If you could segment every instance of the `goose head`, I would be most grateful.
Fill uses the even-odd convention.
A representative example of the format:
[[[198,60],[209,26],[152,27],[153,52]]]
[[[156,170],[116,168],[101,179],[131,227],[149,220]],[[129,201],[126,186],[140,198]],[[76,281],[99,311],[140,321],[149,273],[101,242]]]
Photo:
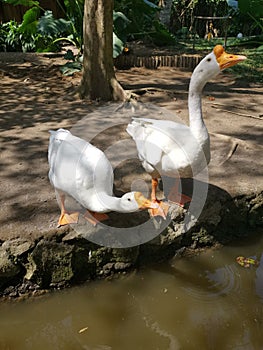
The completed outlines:
[[[197,85],[201,90],[207,82],[219,74],[223,70],[245,60],[247,56],[240,55],[230,54],[225,51],[222,45],[216,45],[211,53],[204,57],[195,69],[193,73],[191,81],[192,85]]]
[[[157,208],[160,206],[156,203],[154,203],[143,196],[141,192],[131,192],[124,194],[119,200],[119,206],[122,212],[126,212],[128,213],[137,211],[141,209],[148,209]]]

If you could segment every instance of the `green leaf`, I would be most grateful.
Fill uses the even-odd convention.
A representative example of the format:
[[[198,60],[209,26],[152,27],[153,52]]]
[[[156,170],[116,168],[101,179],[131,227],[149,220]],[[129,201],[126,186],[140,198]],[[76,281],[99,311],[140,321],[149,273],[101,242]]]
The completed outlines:
[[[61,71],[63,75],[68,76],[72,75],[76,72],[77,72],[81,71],[82,67],[82,64],[79,62],[67,62],[66,64],[60,67],[60,71]]]
[[[79,14],[83,14],[84,6],[84,1],[86,0],[64,0],[64,4],[67,10],[67,12],[69,12],[76,15],[76,11]]]
[[[35,34],[37,30],[37,28],[38,19],[40,11],[38,7],[33,7],[27,11],[26,12],[23,17],[23,20],[19,28],[20,33]]]
[[[124,42],[126,41],[127,37],[127,30],[126,30],[128,25],[131,21],[121,12],[119,12],[113,11],[113,17],[114,31],[118,38]]]
[[[79,50],[82,50],[83,40],[83,24],[84,4],[84,0],[55,0],[59,3],[62,3],[61,8],[65,8],[65,18],[71,23],[71,27],[70,31],[73,37],[75,44]]]
[[[119,19],[120,19],[124,22],[122,23],[127,23],[127,24],[131,21],[121,12],[119,12],[113,11],[113,20],[114,22],[118,20]]]
[[[66,18],[71,21],[74,28],[74,29],[79,36],[82,36],[83,25],[84,5],[84,0],[64,0],[64,4],[66,9]]]
[[[38,1],[28,0],[1,0],[5,3],[13,5],[13,6],[20,5],[27,6],[25,7],[39,6],[39,2]]]
[[[55,19],[53,16],[52,11],[48,10],[49,11],[45,11],[44,16],[42,16],[39,20],[37,28],[39,33],[43,35],[50,36],[56,36],[61,33],[66,32],[69,30],[70,26],[70,22],[65,20],[66,19],[59,18],[61,19]]]
[[[115,58],[121,54],[123,50],[124,46],[124,44],[122,40],[118,38],[118,37],[113,31],[113,58]]]
[[[155,4],[147,0],[143,0],[145,4],[146,4],[152,8],[160,10],[159,6],[158,6]]]
[[[71,50],[67,50],[67,51],[64,56],[64,59],[69,60],[75,61],[75,57],[73,51]]]

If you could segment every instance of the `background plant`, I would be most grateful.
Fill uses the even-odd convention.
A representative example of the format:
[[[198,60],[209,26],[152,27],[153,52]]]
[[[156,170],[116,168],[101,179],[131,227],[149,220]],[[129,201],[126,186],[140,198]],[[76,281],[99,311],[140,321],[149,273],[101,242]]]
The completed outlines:
[[[218,29],[220,37],[224,35],[226,23],[228,26],[228,34],[234,36],[241,32],[245,35],[257,35],[262,33],[263,4],[262,0],[237,0],[239,1],[231,0],[173,0],[173,4],[172,11],[170,29],[174,34],[181,34],[183,28],[186,28],[189,33],[193,30],[194,16],[219,16],[219,17],[231,15],[231,19],[227,22],[223,20],[215,20],[213,24]],[[199,20],[197,23],[197,32],[200,37],[204,37],[206,30],[206,20]]]
[[[70,25],[70,27],[68,31],[68,34],[65,38],[61,37],[60,40],[67,40],[74,44],[79,50],[81,52],[82,52],[83,42],[83,25],[84,5],[84,1],[86,0],[66,0],[62,1],[56,0],[56,1],[64,14],[65,19],[67,20]]]
[[[159,15],[160,7],[157,5],[158,1],[138,0],[115,0],[115,10],[124,14],[128,18],[129,22],[126,27],[125,31],[127,41],[138,40],[138,39],[147,42],[153,43],[157,45],[170,45],[175,43],[175,39],[167,29],[160,23],[159,19]]]
[[[241,15],[246,16],[246,18],[251,20],[253,24],[251,29],[253,33],[256,29],[256,34],[262,33],[263,31],[263,22],[262,24],[263,16],[263,1],[261,0],[238,0],[238,8]]]
[[[55,19],[51,11],[45,11],[40,5],[38,1],[26,0],[2,0],[5,2],[14,6],[19,5],[30,7],[25,13],[21,24],[11,21],[1,26],[3,37],[2,42],[5,41],[5,46],[13,51],[16,50],[20,51],[19,48],[23,51],[53,51],[58,49],[60,47],[56,43],[60,40],[68,40],[80,50],[82,47],[82,32],[83,4],[84,0],[66,0],[62,3],[57,0],[57,2],[65,14],[65,18]],[[10,47],[11,42],[9,38],[8,38],[11,34],[13,37],[13,47]],[[29,42],[27,46],[23,43]]]

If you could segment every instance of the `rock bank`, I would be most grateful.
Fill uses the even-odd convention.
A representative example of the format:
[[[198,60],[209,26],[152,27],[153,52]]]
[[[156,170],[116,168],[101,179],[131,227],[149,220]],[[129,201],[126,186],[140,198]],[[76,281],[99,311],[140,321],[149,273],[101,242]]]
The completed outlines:
[[[241,196],[233,199],[226,193],[211,185],[206,203],[201,215],[193,227],[185,233],[182,225],[188,210],[176,209],[176,215],[172,212],[170,213],[174,218],[163,232],[147,243],[129,248],[108,248],[97,245],[89,241],[71,227],[62,228],[56,232],[49,232],[36,239],[16,238],[2,242],[0,249],[0,296],[18,297],[27,293],[37,295],[40,291],[61,288],[98,278],[103,278],[126,272],[149,264],[159,262],[173,257],[177,254],[182,254],[183,249],[194,249],[226,243],[251,234],[263,225],[263,191],[257,195]]]

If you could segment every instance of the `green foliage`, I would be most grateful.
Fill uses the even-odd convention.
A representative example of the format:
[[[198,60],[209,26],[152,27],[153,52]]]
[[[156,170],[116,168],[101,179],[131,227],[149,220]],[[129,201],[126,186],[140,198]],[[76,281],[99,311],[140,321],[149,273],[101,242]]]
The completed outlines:
[[[128,33],[127,28],[130,22],[128,18],[121,12],[119,12],[113,11],[113,31],[114,29],[113,36],[113,57],[115,58],[121,54],[123,50],[125,42],[127,41],[127,37]]]
[[[51,11],[46,11],[44,15],[38,19],[39,15],[39,8],[34,6],[24,14],[22,24],[12,21],[0,25],[1,40],[0,41],[0,50],[5,51],[14,51],[33,52],[31,51],[44,52],[57,51],[59,47],[54,41],[54,38],[60,35],[68,28],[69,24],[63,19],[55,20],[52,15]]]
[[[14,52],[21,51],[26,52],[35,51],[36,47],[37,35],[38,34],[22,33],[20,29],[21,25],[14,21],[7,22],[9,23],[0,24],[0,51],[9,51]]]
[[[26,12],[23,17],[23,21],[19,28],[19,30],[21,33],[32,34],[36,34],[37,30],[38,16],[39,18],[40,11],[38,7],[34,6],[27,11]]]
[[[124,47],[124,43],[121,39],[120,40],[117,36],[113,31],[113,57],[115,58],[119,56],[122,52]]]
[[[259,46],[259,48],[238,50],[240,54],[244,54],[247,58],[242,64],[234,66],[230,68],[230,71],[235,74],[236,77],[240,79],[245,80],[248,82],[260,83],[261,85],[263,82],[263,73],[262,69],[263,65],[263,58],[262,51],[261,51]]]
[[[40,35],[39,34],[35,41],[35,51],[38,52],[56,52],[60,50],[59,46],[55,43],[54,42],[52,38]]]
[[[56,37],[66,32],[69,32],[70,26],[70,22],[65,20],[66,19],[59,18],[61,19],[55,19],[53,16],[52,11],[47,11],[46,10],[44,16],[40,17],[38,22],[37,29],[40,34],[44,36]]]
[[[81,71],[82,67],[82,64],[80,62],[74,61],[72,62],[68,62],[62,66],[60,67],[60,71],[61,71],[63,75],[68,76],[72,75],[76,72],[77,72]]]
[[[263,0],[238,0],[238,8],[235,2],[233,5],[231,0],[227,0],[230,7],[229,12],[232,17],[230,24],[229,33],[231,35],[237,35],[240,31],[244,36],[255,35],[261,34],[263,29],[262,23],[263,11]]]
[[[158,46],[167,46],[175,44],[175,39],[173,35],[168,31],[167,30],[159,21],[155,20],[153,23],[155,30],[151,35],[152,42]]]
[[[145,4],[156,10],[159,10],[159,6],[158,6],[152,2],[147,0],[143,0]]]
[[[115,10],[124,14],[128,19],[129,17],[130,22],[127,27],[127,31],[131,37],[134,33],[138,33],[144,31],[148,31],[151,26],[150,21],[151,16],[157,12],[149,6],[150,5],[145,4],[143,0],[115,0],[114,4]]]
[[[185,36],[185,33],[189,38],[195,30],[200,37],[204,37],[206,33],[207,20],[200,19],[196,19],[195,16],[212,17],[214,16],[219,17],[226,16],[229,11],[228,6],[226,0],[174,0],[173,3],[171,21],[171,31],[178,36]],[[220,35],[224,35],[226,21],[222,20],[214,20],[213,22],[214,28],[216,28],[220,34]],[[185,30],[187,27],[187,33]]]
[[[263,0],[238,0],[238,6],[241,13],[241,14],[250,16],[254,22],[254,27],[259,27],[263,32],[263,26],[261,22],[263,15]]]
[[[238,0],[238,5],[240,12],[246,14],[248,13],[252,15],[253,17],[258,18],[262,18],[263,16],[263,0]]]
[[[124,14],[129,20],[129,22],[126,22],[126,26],[124,31],[126,36],[127,41],[139,39],[148,41],[153,43],[157,45],[165,45],[174,43],[174,38],[164,26],[162,26],[158,20],[158,14],[160,9],[153,1],[143,0],[115,0],[115,10]]]
[[[4,2],[14,5],[22,5],[30,7],[24,15],[22,24],[18,27],[18,35],[13,31],[10,23],[11,34],[15,35],[14,43],[20,40],[19,33],[29,41],[28,49],[37,51],[46,50],[45,45],[49,48],[56,49],[58,42],[67,40],[73,44],[82,52],[83,42],[83,24],[84,0],[55,0],[65,14],[65,19],[55,19],[50,11],[45,11],[44,15],[40,17],[40,8],[39,1],[27,0],[4,0]],[[174,43],[174,39],[167,30],[158,22],[157,17],[159,8],[154,2],[154,0],[115,0],[115,10],[113,14],[114,25],[113,44],[113,56],[116,57],[121,53],[127,40],[138,39],[136,38],[145,39],[158,45],[165,45]],[[16,47],[21,47],[21,43],[13,46]],[[27,47],[23,44],[23,51]],[[53,46],[51,40],[53,38]]]
[[[204,37],[206,33],[206,20],[194,19],[195,16],[225,16],[230,15],[229,20],[213,20],[214,29],[216,28],[219,36],[223,37],[227,28],[228,35],[236,36],[240,31],[244,35],[257,35],[261,33],[262,29],[263,5],[263,0],[238,0],[239,7],[240,11],[234,10],[232,9],[231,0],[173,0],[173,8],[171,20],[171,28],[172,33],[182,36],[182,28],[188,28],[188,37],[190,37],[195,28],[199,37]]]
[[[30,37],[30,50],[35,48],[36,51],[42,50],[46,51],[47,48],[52,49],[57,49],[57,40],[60,35],[61,40],[68,40],[76,46],[81,52],[83,41],[83,34],[82,30],[83,12],[84,0],[64,0],[62,3],[58,0],[56,1],[65,14],[65,19],[55,19],[53,16],[51,11],[45,11],[44,15],[39,18],[40,14],[40,9],[43,10],[39,5],[39,1],[27,0],[3,0],[4,2],[15,6],[20,4],[31,8],[25,12],[22,23],[19,27],[18,31],[26,38]],[[10,30],[14,35],[14,31],[10,22]],[[21,45],[15,45],[15,47],[21,47]],[[37,41],[35,43],[31,42],[35,40]],[[26,49],[24,44],[23,49]],[[48,47],[42,47],[46,45]]]
[[[66,9],[65,14],[65,18],[70,22],[71,26],[70,34],[69,39],[74,42],[77,48],[81,51],[82,51],[83,41],[83,26],[84,4],[84,0],[64,0],[64,4]],[[60,6],[63,10],[63,6],[59,0],[57,0],[58,4],[60,4]]]
[[[64,54],[64,58],[67,60],[70,60],[75,61],[75,56],[72,50],[68,49],[65,55]]]
[[[121,12],[119,12],[113,11],[113,26],[114,32],[118,38],[122,40],[124,43],[127,39],[128,32],[127,28],[130,23],[130,20]]]
[[[15,6],[18,5],[27,6],[25,7],[39,6],[39,2],[38,1],[28,0],[1,0],[5,3],[10,4]]]
[[[14,21],[10,21],[10,22],[2,24],[0,24],[0,47],[1,51],[21,51],[20,47],[21,47],[19,40],[19,36],[18,27],[17,23]]]

